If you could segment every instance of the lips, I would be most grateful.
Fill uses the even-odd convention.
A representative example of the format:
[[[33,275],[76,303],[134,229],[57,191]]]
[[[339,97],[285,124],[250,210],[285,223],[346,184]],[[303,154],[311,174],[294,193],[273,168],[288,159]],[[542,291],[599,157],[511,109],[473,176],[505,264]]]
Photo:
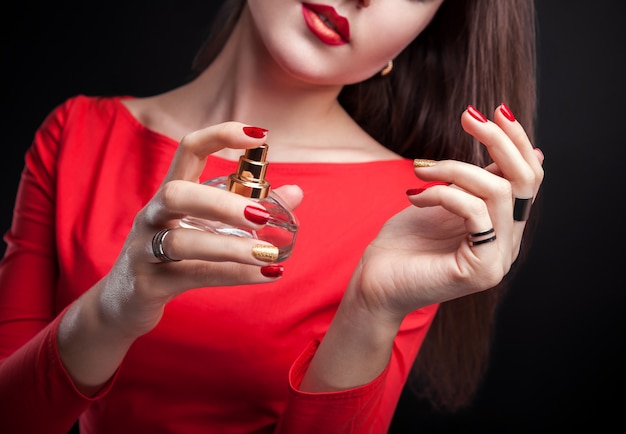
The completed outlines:
[[[331,6],[318,4],[306,3],[302,3],[302,10],[305,21],[311,32],[323,42],[329,45],[342,45],[350,42],[350,32],[348,19],[338,14],[336,10]]]

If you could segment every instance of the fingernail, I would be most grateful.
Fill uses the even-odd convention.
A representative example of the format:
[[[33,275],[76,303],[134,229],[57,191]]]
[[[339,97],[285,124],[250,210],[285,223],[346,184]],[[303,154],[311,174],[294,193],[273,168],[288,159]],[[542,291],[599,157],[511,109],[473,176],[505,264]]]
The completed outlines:
[[[406,195],[409,196],[417,195],[425,191],[427,189],[425,188],[412,188],[414,189],[409,189],[406,191]]]
[[[437,162],[435,160],[425,159],[415,159],[413,163],[415,168],[419,168],[428,167],[434,166]]]
[[[254,223],[262,225],[266,224],[269,220],[270,216],[269,212],[263,209],[257,207],[251,206],[246,206],[244,210],[244,215],[246,219]]]
[[[406,191],[406,195],[409,196],[420,194],[426,190],[431,187],[440,185],[443,186],[448,186],[452,183],[448,182],[442,181],[432,181],[424,184],[424,187],[409,189]]]
[[[283,276],[284,268],[282,265],[269,265],[267,266],[263,266],[260,270],[262,275],[269,278],[275,278]]]
[[[468,105],[467,108],[469,114],[475,119],[482,123],[486,123],[488,120],[483,114],[474,107],[472,105]]]
[[[279,250],[277,247],[269,245],[262,245],[258,244],[260,245],[255,245],[252,249],[252,255],[257,259],[264,262],[273,262],[277,260],[279,254]]]
[[[540,149],[536,147],[534,150],[538,155],[540,157],[540,161],[543,162],[545,158],[545,156],[541,150],[542,149]]]
[[[500,106],[500,110],[501,112],[509,121],[514,122],[516,121],[516,119],[509,107],[504,103],[503,102]]]
[[[262,138],[266,137],[268,130],[263,128],[250,126],[245,126],[247,127],[243,127],[243,130],[246,135],[253,138]]]

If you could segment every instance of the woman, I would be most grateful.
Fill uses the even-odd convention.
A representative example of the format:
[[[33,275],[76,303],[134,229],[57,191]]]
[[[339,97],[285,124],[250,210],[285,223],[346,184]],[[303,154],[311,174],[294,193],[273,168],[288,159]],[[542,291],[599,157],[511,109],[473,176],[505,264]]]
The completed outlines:
[[[1,423],[12,432],[66,432],[79,417],[81,432],[342,432],[385,432],[414,360],[418,389],[436,405],[454,409],[469,402],[484,368],[496,289],[519,256],[529,208],[543,179],[542,158],[523,127],[532,132],[533,96],[532,1],[347,1],[324,4],[284,0],[226,1],[222,23],[197,55],[194,78],[178,89],[148,98],[75,96],[54,110],[37,132],[28,154],[1,270],[0,291],[0,401],[7,416]],[[181,223],[188,216],[222,222],[250,230],[261,230],[270,219],[266,208],[252,199],[198,183],[235,171],[241,153],[269,143],[267,178],[290,209],[294,209],[300,224],[293,254],[278,264],[274,245],[266,242],[185,228]],[[495,109],[492,122],[478,110]]]

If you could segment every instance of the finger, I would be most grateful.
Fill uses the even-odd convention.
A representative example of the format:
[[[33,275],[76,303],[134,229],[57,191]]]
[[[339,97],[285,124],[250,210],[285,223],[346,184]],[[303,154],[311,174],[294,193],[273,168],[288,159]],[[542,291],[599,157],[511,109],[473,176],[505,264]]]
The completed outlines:
[[[156,285],[171,297],[172,291],[178,293],[191,289],[199,288],[266,283],[280,278],[284,267],[279,264],[273,264],[262,266],[241,264],[233,262],[209,262],[197,260],[186,260],[181,262],[160,264],[152,267],[151,274]]]
[[[511,139],[533,171],[535,175],[533,193],[530,197],[533,201],[537,194],[544,177],[543,163],[544,157],[543,153],[538,149],[534,147],[522,125],[517,121],[514,114],[506,104],[503,103],[497,107],[494,113],[494,120],[500,127]]]
[[[496,175],[484,169],[472,164],[454,160],[444,160],[440,161],[428,160],[418,160],[421,161],[428,161],[428,164],[415,164],[415,171],[417,176],[424,181],[445,181],[458,187],[470,193],[494,204],[500,202],[505,203],[509,202],[512,194],[510,182],[506,179]]]
[[[253,127],[237,122],[226,122],[189,133],[180,142],[168,172],[163,183],[173,180],[184,180],[197,182],[205,166],[208,155],[224,148],[244,149],[258,147],[265,142],[267,130],[257,127]]]
[[[259,203],[249,198],[215,187],[186,181],[175,180],[167,183],[158,191],[153,199],[147,206],[147,221],[156,227],[161,226],[171,220],[188,216],[215,221],[221,221],[235,226],[253,229],[260,229],[268,220],[270,216],[268,211]]]
[[[545,158],[544,154],[543,153],[540,148],[535,147],[534,150],[534,152],[540,164],[543,166],[543,165]]]
[[[494,121],[505,133],[512,141],[528,164],[537,172],[542,172],[543,155],[538,155],[535,151],[535,149],[522,125],[516,120],[515,116],[511,110],[506,104],[503,103],[494,110]]]
[[[295,185],[285,185],[280,187],[279,187],[272,190],[283,202],[288,209],[293,211],[298,207],[303,199],[303,191],[299,186]]]
[[[409,196],[409,200],[417,207],[427,207],[440,206],[463,219],[465,223],[465,229],[468,235],[467,241],[463,241],[462,248],[467,252],[467,248],[483,246],[494,244],[488,249],[472,249],[472,254],[481,254],[483,259],[489,259],[493,261],[502,261],[500,252],[511,250],[511,239],[506,234],[507,229],[500,229],[497,223],[492,220],[487,204],[478,197],[456,188],[444,186],[434,186],[415,195]],[[501,231],[504,236],[497,236]],[[507,268],[510,264],[506,264],[502,267]]]
[[[148,222],[156,227],[161,226],[171,220],[186,217],[190,219],[202,219],[214,221],[220,221],[238,227],[244,227],[253,230],[258,230],[270,220],[270,214],[262,203],[222,189],[186,181],[175,180],[167,183],[157,193],[152,201],[148,204],[146,213]],[[287,185],[272,191],[290,211],[294,209],[301,203],[304,194],[298,185]]]
[[[157,239],[153,238],[147,246],[146,252],[149,262],[157,263],[196,259],[205,261],[220,262],[233,262],[244,264],[263,266],[276,261],[279,254],[279,249],[269,243],[260,240],[219,234],[183,228],[175,228],[168,231],[160,238],[161,230],[156,235]]]
[[[545,157],[542,151],[538,148],[534,148],[533,151],[537,160],[542,167],[545,159]],[[499,176],[503,176],[502,172],[500,170],[495,163],[492,163],[485,167],[485,169]],[[544,180],[543,179],[543,168],[541,168],[541,170],[540,175],[541,173],[540,181]]]
[[[503,176],[503,174],[495,163],[492,163],[485,167],[485,170],[489,170],[488,171],[499,176]],[[538,148],[534,148],[533,150],[536,157],[540,165],[544,165],[543,164],[545,158],[543,152]],[[543,168],[541,168],[540,177],[540,184],[543,179]],[[538,191],[538,187],[536,190]]]
[[[432,186],[428,190],[435,189],[439,191],[455,190],[459,188],[487,205],[490,218],[496,229],[503,234],[511,234],[513,222],[513,208],[511,186],[507,179],[500,177],[472,164],[453,160],[432,161],[427,165],[416,165],[415,170],[418,177],[426,181],[447,181],[454,185],[450,187],[440,186]],[[468,200],[464,205],[471,207],[475,202]],[[516,242],[521,235],[521,229],[512,242]],[[478,232],[485,229],[471,228]],[[460,213],[456,212],[460,215],[466,215]]]
[[[511,184],[516,195],[520,197],[531,197],[535,196],[536,173],[526,160],[510,137],[496,123],[491,122],[473,107],[468,105],[461,118],[463,129],[486,146],[489,153],[502,174]]]

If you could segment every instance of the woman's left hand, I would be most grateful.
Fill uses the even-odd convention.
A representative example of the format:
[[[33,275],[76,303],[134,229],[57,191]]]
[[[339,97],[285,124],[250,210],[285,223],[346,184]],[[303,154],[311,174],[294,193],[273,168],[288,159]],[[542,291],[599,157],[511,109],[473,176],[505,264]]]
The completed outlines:
[[[518,123],[504,104],[495,110],[493,123],[471,106],[462,114],[461,121],[464,130],[485,145],[494,163],[485,168],[454,160],[437,161],[416,160],[416,173],[422,180],[443,182],[424,190],[414,190],[407,192],[410,201],[414,206],[398,214],[387,222],[378,236],[367,248],[352,283],[357,295],[368,311],[388,313],[395,322],[417,308],[467,295],[494,287],[502,280],[519,254],[526,216],[522,215],[537,194],[543,179],[543,154],[534,148],[522,126]]]

